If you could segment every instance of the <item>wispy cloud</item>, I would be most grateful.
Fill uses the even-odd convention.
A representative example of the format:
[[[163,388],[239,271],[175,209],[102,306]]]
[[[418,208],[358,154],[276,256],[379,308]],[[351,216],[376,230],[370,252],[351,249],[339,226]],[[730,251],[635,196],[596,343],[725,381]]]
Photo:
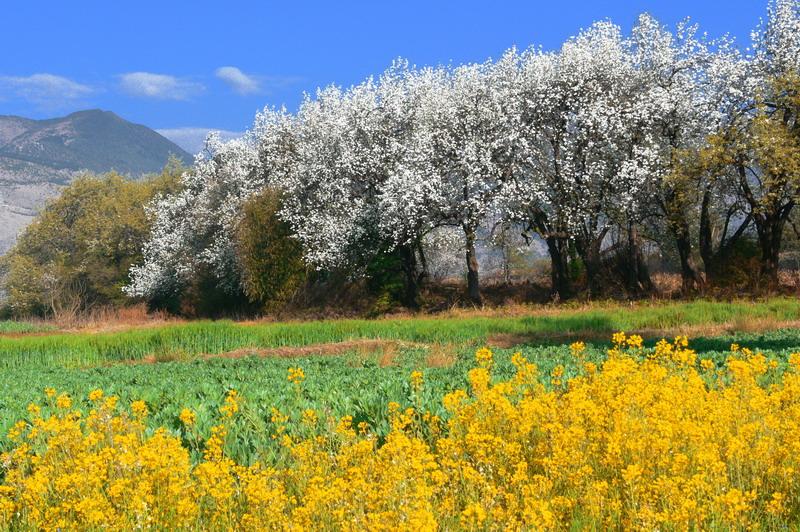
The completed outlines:
[[[255,76],[247,75],[238,68],[233,66],[224,66],[219,68],[215,71],[215,75],[230,86],[235,91],[240,94],[250,94],[259,92],[261,88],[259,80]]]
[[[136,96],[158,99],[185,100],[203,91],[205,87],[199,83],[169,75],[146,72],[133,72],[120,75],[120,83],[123,90],[129,94]]]
[[[231,66],[222,66],[215,71],[215,76],[227,84],[236,92],[243,95],[259,93],[269,93],[273,90],[281,89],[303,81],[304,78],[296,76],[265,76],[245,73],[237,67]]]
[[[199,127],[181,127],[175,128],[157,129],[156,131],[176,144],[188,152],[194,154],[198,153],[204,149],[204,144],[207,134],[213,131],[217,132],[224,141],[242,136],[245,132],[240,132]]]
[[[5,93],[10,96],[23,99],[41,107],[60,107],[64,105],[69,105],[96,92],[94,88],[61,76],[47,73],[39,73],[28,76],[0,76],[0,93]]]

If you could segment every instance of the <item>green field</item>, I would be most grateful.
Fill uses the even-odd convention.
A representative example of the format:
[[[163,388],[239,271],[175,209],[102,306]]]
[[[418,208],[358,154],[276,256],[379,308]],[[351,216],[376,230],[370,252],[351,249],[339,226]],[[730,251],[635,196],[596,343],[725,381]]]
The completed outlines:
[[[22,321],[8,320],[0,321],[0,334],[23,334],[47,332],[55,331],[58,328],[54,325],[43,323],[34,323]]]
[[[444,416],[441,399],[444,393],[465,386],[467,370],[474,366],[473,351],[495,335],[508,335],[520,345],[496,350],[496,379],[512,375],[511,355],[518,350],[540,367],[542,381],[547,384],[551,368],[562,363],[567,377],[578,371],[567,345],[571,336],[587,338],[589,360],[602,360],[613,330],[649,331],[649,344],[673,328],[761,320],[777,323],[795,320],[800,310],[800,301],[779,299],[763,303],[675,303],[629,308],[617,306],[544,315],[335,321],[245,325],[226,321],[189,323],[111,333],[65,333],[0,337],[0,431],[5,432],[16,420],[25,418],[28,403],[44,401],[43,389],[48,386],[67,393],[88,410],[87,394],[96,387],[119,396],[123,404],[143,398],[152,413],[147,422],[152,429],[162,426],[182,435],[196,448],[207,435],[228,390],[237,389],[244,398],[244,415],[238,417],[228,452],[240,462],[250,462],[272,452],[270,421],[272,408],[297,413],[309,407],[334,417],[353,414],[355,422],[365,421],[377,435],[389,431],[386,405],[393,400],[405,406],[417,401],[424,409]],[[721,365],[732,342],[759,349],[783,366],[789,353],[800,350],[800,330],[785,330],[692,338],[691,347]],[[378,338],[395,341],[387,346],[354,347],[336,355],[315,355],[313,347],[298,357],[247,357],[247,349],[328,344],[345,340]],[[197,432],[186,434],[177,416],[185,406],[198,412]],[[299,396],[287,380],[287,369],[300,366],[308,376]],[[426,383],[422,395],[414,398],[409,382],[410,371],[423,369]],[[241,358],[195,358],[199,354],[222,353],[244,348]],[[437,352],[447,353],[448,364],[431,364],[431,356]],[[166,362],[129,364],[149,357]]]
[[[559,459],[551,474],[591,470],[619,486],[633,466],[603,469],[608,451],[583,442],[621,441],[642,452],[630,461],[649,464],[653,448],[668,440],[673,448],[698,454],[723,449],[757,450],[744,468],[740,457],[723,463],[726,476],[727,493],[743,493],[764,480],[772,451],[794,469],[795,390],[800,389],[800,347],[800,301],[784,298],[758,302],[706,302],[519,309],[434,317],[277,323],[183,322],[135,327],[111,332],[46,330],[37,324],[8,326],[0,336],[0,425],[0,486],[12,486],[21,471],[47,480],[46,498],[68,484],[80,500],[99,500],[112,490],[104,480],[90,496],[81,491],[88,481],[117,470],[127,472],[111,487],[132,486],[121,500],[134,500],[141,485],[160,486],[165,473],[192,472],[177,492],[234,485],[234,491],[274,505],[273,491],[263,491],[268,474],[288,485],[282,493],[300,493],[302,504],[313,500],[310,486],[339,486],[319,492],[334,501],[359,499],[341,496],[342,486],[351,486],[358,470],[368,474],[406,467],[393,485],[416,492],[423,483],[407,481],[419,453],[436,453],[435,471],[444,471],[454,445],[459,445],[459,462],[494,467],[516,452],[526,452],[524,462],[510,461],[508,471]],[[470,486],[506,485],[513,480],[488,473],[466,485],[460,469],[451,469],[441,489],[465,490],[465,497],[482,496]],[[614,363],[592,368],[607,359],[613,331],[643,334],[646,350],[634,339]],[[674,341],[678,358],[650,348],[661,338],[687,333],[698,360]],[[563,517],[568,529],[599,528],[578,505]],[[765,529],[787,529],[759,509],[772,503],[766,499],[751,511]],[[733,342],[765,355],[730,352]],[[494,354],[476,359],[476,348],[490,344]],[[660,456],[679,464],[682,454],[665,451]],[[382,458],[353,468],[354,457]],[[15,496],[23,500],[30,492],[27,479]],[[298,367],[305,376],[294,384],[287,378]],[[697,451],[682,440],[695,442],[698,434],[706,435]],[[460,518],[443,521],[444,529],[458,529]],[[664,476],[656,470],[647,482],[658,486]],[[373,488],[382,493],[387,483],[379,477]],[[259,474],[257,483],[244,485],[249,474]],[[516,357],[517,352],[537,366],[535,370]],[[585,349],[569,347],[575,340],[585,340]],[[713,492],[703,504],[719,504]],[[780,522],[796,523],[794,512]],[[740,434],[755,434],[742,445]],[[774,497],[770,483],[763,497]],[[678,421],[665,414],[676,410]],[[654,357],[653,364],[635,362]],[[687,480],[699,476],[688,469]]]
[[[151,357],[161,360],[205,354],[218,354],[245,348],[273,348],[291,346],[305,346],[362,339],[380,339],[429,344],[435,343],[477,346],[498,335],[510,336],[518,344],[550,338],[562,342],[570,338],[604,338],[616,331],[639,331],[647,337],[669,334],[681,328],[726,325],[729,330],[751,327],[753,323],[779,324],[800,319],[800,299],[778,298],[760,302],[716,302],[704,301],[630,305],[594,305],[586,309],[567,309],[557,312],[533,309],[530,315],[432,317],[367,320],[340,320],[276,323],[240,324],[229,321],[202,321],[103,333],[59,333],[29,336],[0,336],[0,368],[85,367],[121,362],[139,361]]]

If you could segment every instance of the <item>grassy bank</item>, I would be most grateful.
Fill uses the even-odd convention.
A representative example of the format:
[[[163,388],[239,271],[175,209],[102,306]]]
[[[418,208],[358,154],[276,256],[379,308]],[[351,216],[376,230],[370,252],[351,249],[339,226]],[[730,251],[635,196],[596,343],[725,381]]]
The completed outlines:
[[[637,331],[650,338],[684,331],[696,337],[740,330],[768,330],[778,328],[800,319],[800,299],[777,298],[758,302],[741,301],[729,302],[703,301],[629,305],[609,304],[570,309],[541,308],[505,316],[497,312],[486,315],[468,313],[444,317],[433,316],[371,320],[337,320],[279,323],[237,323],[229,321],[201,321],[102,333],[58,333],[29,336],[0,336],[0,368],[90,366],[121,362],[192,357],[201,354],[219,354],[241,349],[250,349],[308,346],[362,339],[381,339],[423,344],[479,345],[498,337],[507,345],[545,343],[549,340],[562,342],[572,338],[605,338],[617,330]]]
[[[47,332],[52,332],[57,330],[57,326],[50,324],[11,320],[0,320],[0,334],[25,334]]]

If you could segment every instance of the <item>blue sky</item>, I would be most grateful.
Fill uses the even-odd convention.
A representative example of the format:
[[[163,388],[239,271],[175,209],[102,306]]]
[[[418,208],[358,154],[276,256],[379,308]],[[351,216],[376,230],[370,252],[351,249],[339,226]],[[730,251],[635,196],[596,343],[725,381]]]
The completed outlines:
[[[295,109],[304,92],[332,83],[348,86],[385,69],[399,55],[418,65],[479,61],[498,55],[513,44],[522,48],[535,44],[551,50],[595,20],[610,19],[629,30],[638,13],[648,11],[669,26],[688,16],[712,36],[731,33],[746,47],[751,30],[766,13],[766,0],[736,1],[595,1],[581,0],[539,1],[445,2],[409,0],[402,2],[319,2],[169,1],[4,0],[0,9],[2,24],[0,35],[0,113],[46,118],[93,107],[113,111],[127,119],[162,131],[191,148],[209,128],[238,132],[248,128],[256,111],[269,104]]]

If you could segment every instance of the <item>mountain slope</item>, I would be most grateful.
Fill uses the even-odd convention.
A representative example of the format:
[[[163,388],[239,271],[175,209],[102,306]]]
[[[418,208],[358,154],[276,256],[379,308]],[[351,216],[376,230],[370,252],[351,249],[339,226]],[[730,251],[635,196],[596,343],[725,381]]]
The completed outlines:
[[[0,116],[0,254],[4,253],[13,243],[19,231],[32,220],[38,210],[77,174],[85,171],[100,173],[113,170],[133,178],[160,171],[172,155],[189,164],[193,158],[177,145],[147,127],[129,122],[109,111],[89,110],[74,113],[62,118],[35,120],[14,116]]]
[[[159,171],[171,154],[187,162],[191,162],[191,156],[169,140],[147,127],[129,122],[108,111],[90,110],[73,113],[63,118],[34,121],[16,117],[0,116],[0,157],[16,159],[54,168],[76,171],[87,170],[94,172],[103,172],[113,169],[121,173],[134,176]]]

